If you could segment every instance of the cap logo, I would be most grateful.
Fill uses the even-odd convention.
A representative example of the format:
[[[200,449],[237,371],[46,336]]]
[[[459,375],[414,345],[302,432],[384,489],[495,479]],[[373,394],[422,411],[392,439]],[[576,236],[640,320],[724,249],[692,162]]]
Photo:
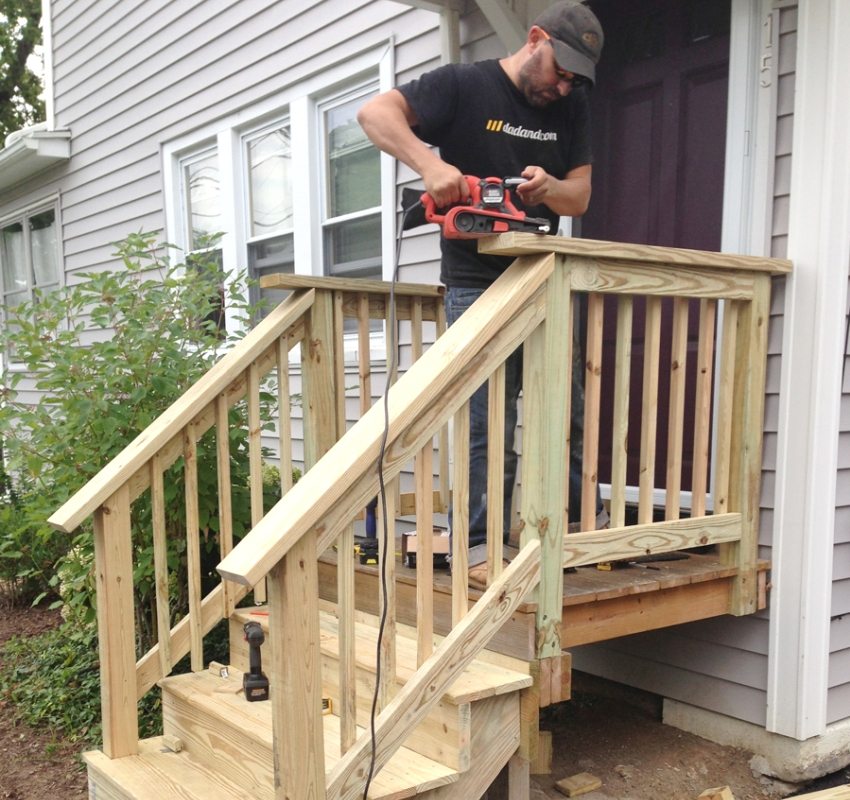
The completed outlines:
[[[593,32],[586,32],[582,34],[582,40],[590,47],[594,49],[598,47],[599,42],[599,38],[597,34]]]

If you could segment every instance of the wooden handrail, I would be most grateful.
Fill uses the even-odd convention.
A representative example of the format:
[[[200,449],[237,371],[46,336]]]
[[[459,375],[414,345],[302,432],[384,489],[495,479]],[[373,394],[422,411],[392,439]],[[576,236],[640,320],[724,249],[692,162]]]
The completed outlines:
[[[752,256],[649,245],[633,244],[574,238],[541,236],[531,233],[510,232],[483,239],[479,244],[479,251],[483,253],[511,256],[529,255],[537,253],[550,253],[591,257],[603,261],[607,260],[662,267],[671,273],[673,269],[689,270],[695,268],[777,274],[786,274],[792,271],[792,262],[785,259],[757,256]]]
[[[164,443],[177,436],[210,400],[223,391],[243,372],[248,364],[266,350],[288,326],[296,323],[314,302],[315,290],[308,290],[288,298],[268,315],[255,329],[252,336],[241,341],[201,378],[177,401],[128,445],[105,467],[48,519],[48,523],[56,529],[68,533],[73,531],[117,490],[143,468]]]
[[[436,430],[453,415],[480,384],[511,353],[542,320],[543,308],[532,300],[539,295],[554,266],[552,254],[541,256],[532,263],[514,264],[500,279],[487,306],[469,310],[408,370],[391,391],[389,401],[390,426],[385,461],[385,479],[392,479]],[[383,408],[375,405],[327,455],[294,486],[218,566],[219,573],[226,579],[251,585],[265,575],[307,531],[321,525],[317,551],[325,550],[349,521],[350,508],[364,507],[377,491],[376,464],[384,431]]]

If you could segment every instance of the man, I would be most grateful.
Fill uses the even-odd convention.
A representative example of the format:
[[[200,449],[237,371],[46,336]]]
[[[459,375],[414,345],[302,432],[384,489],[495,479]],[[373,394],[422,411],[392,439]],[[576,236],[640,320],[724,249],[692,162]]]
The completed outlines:
[[[439,209],[463,200],[469,195],[464,175],[508,177],[518,175],[527,180],[516,188],[517,205],[533,217],[546,217],[556,232],[559,216],[578,216],[586,212],[591,194],[591,159],[588,93],[603,46],[603,33],[595,15],[579,0],[562,0],[543,12],[533,23],[522,48],[504,59],[444,66],[372,99],[362,107],[357,119],[370,139],[380,148],[416,170]],[[513,259],[478,254],[476,241],[441,239],[441,280],[446,286],[447,321],[452,324],[509,265]],[[470,583],[480,586],[487,575],[481,545],[486,539],[487,384],[472,396],[470,446]],[[521,348],[506,363],[505,478],[504,536],[507,541],[517,458],[513,446],[522,373]],[[580,487],[580,452],[571,467],[571,512],[578,510],[576,484]],[[579,406],[583,397],[574,372],[574,395]],[[578,449],[574,425],[573,452]],[[439,155],[428,146],[439,146]]]

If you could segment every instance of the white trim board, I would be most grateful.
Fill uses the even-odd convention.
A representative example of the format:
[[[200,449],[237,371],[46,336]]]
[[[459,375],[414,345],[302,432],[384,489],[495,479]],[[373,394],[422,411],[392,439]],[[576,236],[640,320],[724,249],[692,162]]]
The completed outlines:
[[[773,553],[767,716],[767,730],[802,740],[826,731],[829,648],[830,598],[835,516],[835,492],[845,317],[850,249],[850,105],[846,100],[846,75],[850,73],[850,4],[844,0],[801,0],[799,7],[788,255],[795,265],[786,285],[780,392]]]

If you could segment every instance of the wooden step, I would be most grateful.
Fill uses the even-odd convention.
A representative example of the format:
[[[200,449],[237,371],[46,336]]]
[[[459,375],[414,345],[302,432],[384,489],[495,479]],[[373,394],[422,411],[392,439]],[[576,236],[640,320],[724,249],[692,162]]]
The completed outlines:
[[[470,705],[485,698],[512,693],[532,685],[528,664],[493,654],[494,664],[477,659],[458,679],[424,721],[411,732],[406,744],[410,749],[461,772],[469,768]],[[378,631],[374,619],[368,615],[361,615],[355,627],[356,655],[356,704],[358,725],[368,726],[375,686],[375,657]],[[338,620],[334,614],[324,611],[320,613],[322,677],[323,694],[330,698],[335,708],[339,708],[340,700],[338,658]],[[230,648],[232,665],[247,670],[248,653],[243,634],[243,624],[248,621],[258,621],[267,629],[268,620],[266,608],[239,609],[231,618]],[[397,682],[390,690],[391,697],[414,673],[417,665],[415,631],[402,626],[396,639]]]
[[[88,768],[89,797],[99,800],[200,800],[245,800],[245,790],[186,751],[174,752],[166,746],[164,736],[139,741],[139,754],[111,760],[100,751],[87,752],[83,756]]]
[[[241,691],[243,673],[232,667],[226,678],[212,671],[169,677],[161,680],[164,730],[167,735],[179,738],[193,758],[220,772],[226,780],[241,787],[241,796],[269,800],[274,799],[271,704],[267,702],[247,702]],[[458,771],[402,747],[373,780],[368,797],[401,800],[457,781]],[[324,740],[326,771],[332,769],[340,757],[339,719],[331,713],[324,717]]]

